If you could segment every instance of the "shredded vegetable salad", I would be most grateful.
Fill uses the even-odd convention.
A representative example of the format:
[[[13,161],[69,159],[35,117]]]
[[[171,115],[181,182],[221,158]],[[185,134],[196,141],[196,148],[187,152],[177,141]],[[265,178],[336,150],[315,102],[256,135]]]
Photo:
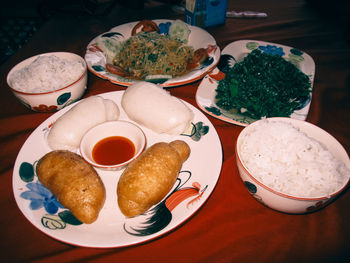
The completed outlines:
[[[156,32],[143,32],[129,38],[129,39],[122,43],[120,50],[113,60],[113,64],[122,68],[128,72],[137,79],[143,79],[149,75],[169,75],[173,77],[183,75],[189,71],[187,67],[189,60],[193,57],[194,51],[193,47],[185,45],[181,42],[175,39],[171,39],[166,35],[160,34]]]

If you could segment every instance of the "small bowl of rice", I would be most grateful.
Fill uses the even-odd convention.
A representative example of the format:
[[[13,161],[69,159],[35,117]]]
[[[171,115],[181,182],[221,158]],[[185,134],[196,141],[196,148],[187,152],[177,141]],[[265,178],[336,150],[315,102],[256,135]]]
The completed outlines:
[[[322,129],[308,122],[289,118],[277,117],[259,120],[244,128],[239,135],[236,142],[236,160],[240,176],[249,193],[258,201],[268,207],[281,212],[292,214],[302,214],[315,211],[329,204],[342,192],[348,187],[350,175],[350,159],[345,149],[334,137]]]
[[[7,76],[7,83],[15,96],[28,108],[37,112],[55,112],[80,99],[83,95],[87,87],[87,66],[85,60],[77,54],[66,52],[52,52],[38,55],[29,58],[19,63],[11,69]]]

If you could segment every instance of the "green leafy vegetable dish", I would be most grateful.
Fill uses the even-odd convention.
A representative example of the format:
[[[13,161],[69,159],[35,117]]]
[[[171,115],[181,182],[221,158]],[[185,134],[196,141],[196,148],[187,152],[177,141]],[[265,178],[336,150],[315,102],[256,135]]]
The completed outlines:
[[[312,88],[311,82],[309,76],[305,74],[297,67],[292,63],[283,58],[281,54],[274,52],[266,52],[256,48],[251,52],[241,61],[238,63],[232,55],[222,56],[219,65],[225,64],[225,67],[219,69],[227,75],[219,83],[216,89],[215,103],[219,107],[227,111],[234,111],[240,114],[256,119],[260,119],[264,117],[289,117],[294,111],[303,107],[306,103],[310,101],[310,95]],[[233,60],[234,66],[230,66],[229,60]]]

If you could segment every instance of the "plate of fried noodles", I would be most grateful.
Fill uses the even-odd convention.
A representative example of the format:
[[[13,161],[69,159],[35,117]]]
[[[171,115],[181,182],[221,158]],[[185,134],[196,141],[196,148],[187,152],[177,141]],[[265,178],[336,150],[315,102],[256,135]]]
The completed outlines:
[[[85,57],[89,70],[94,74],[115,84],[127,86],[139,81],[147,81],[155,83],[163,87],[172,87],[187,84],[199,80],[216,67],[220,58],[220,49],[217,45],[215,39],[206,31],[198,27],[189,25],[180,20],[143,20],[125,24],[114,27],[109,31],[99,35],[90,42],[87,47]]]

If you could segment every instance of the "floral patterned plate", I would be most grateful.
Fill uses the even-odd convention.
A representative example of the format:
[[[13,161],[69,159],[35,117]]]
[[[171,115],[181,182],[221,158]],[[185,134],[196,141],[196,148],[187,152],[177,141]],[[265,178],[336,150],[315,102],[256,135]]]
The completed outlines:
[[[230,123],[242,126],[246,126],[255,121],[255,119],[230,111],[226,111],[217,106],[215,102],[216,89],[220,80],[224,78],[225,74],[219,71],[225,67],[233,67],[236,62],[234,61],[241,61],[252,51],[259,48],[262,52],[275,54],[281,56],[295,65],[304,73],[309,76],[311,83],[311,87],[313,86],[315,71],[315,64],[312,58],[304,52],[294,48],[278,44],[254,40],[241,40],[232,43],[225,47],[222,52],[219,65],[214,70],[204,77],[199,86],[196,93],[196,101],[201,110],[214,117]],[[301,120],[306,120],[310,106],[312,93],[310,93],[309,99],[305,101],[300,109],[295,110],[290,117]]]
[[[192,152],[189,158],[184,164],[174,187],[164,199],[144,214],[130,219],[123,216],[118,207],[116,192],[117,183],[122,171],[109,171],[96,169],[106,188],[106,200],[97,220],[91,224],[83,224],[58,202],[49,190],[42,186],[34,170],[38,160],[45,154],[50,151],[46,141],[46,135],[55,120],[75,104],[69,106],[54,114],[36,128],[21,148],[15,163],[13,175],[13,190],[15,199],[19,208],[24,215],[34,226],[47,235],[60,241],[79,246],[88,247],[121,247],[141,243],[158,237],[174,229],[190,218],[207,200],[214,189],[220,174],[222,162],[222,149],[219,137],[214,127],[201,111],[185,102],[192,110],[195,116],[191,127],[183,134],[173,137],[169,135],[161,135],[141,126],[146,136],[148,146],[160,141],[168,142],[177,139],[185,140],[190,146]],[[130,121],[120,104],[123,91],[116,91],[99,95],[117,102],[121,112],[120,119]]]
[[[111,73],[106,70],[106,63],[111,61],[114,53],[113,50],[113,45],[110,46],[110,52],[104,51],[99,46],[103,42],[119,42],[127,40],[131,35],[132,28],[139,22],[136,22],[128,23],[113,28],[108,32],[103,33],[95,38],[88,44],[85,57],[89,70],[96,75],[113,83],[125,86],[128,86],[137,81],[116,75]],[[190,33],[187,45],[191,46],[196,50],[200,48],[206,48],[210,46],[213,46],[209,54],[209,58],[196,68],[184,75],[166,80],[166,79],[151,80],[161,86],[166,87],[172,87],[187,84],[198,80],[204,77],[209,72],[215,68],[220,58],[220,50],[216,43],[215,39],[206,31],[198,27],[189,25]],[[158,20],[152,20],[157,23],[160,29],[160,33],[168,34],[169,28],[171,24],[175,20],[169,20],[162,19]]]

